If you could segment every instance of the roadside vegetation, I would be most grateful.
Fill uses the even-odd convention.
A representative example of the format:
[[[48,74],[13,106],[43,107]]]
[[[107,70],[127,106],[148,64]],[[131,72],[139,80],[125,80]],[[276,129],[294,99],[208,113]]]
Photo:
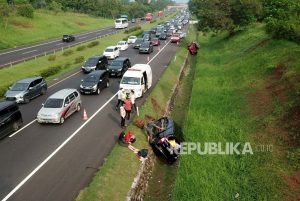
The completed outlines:
[[[224,32],[218,34],[208,33],[200,33],[198,40],[201,45],[197,60],[197,65],[188,115],[183,132],[185,142],[201,143],[203,152],[205,142],[219,142],[223,143],[230,142],[243,144],[250,142],[254,155],[249,154],[243,155],[200,155],[194,150],[191,155],[181,155],[179,168],[172,200],[231,200],[235,199],[246,200],[299,200],[300,196],[299,174],[300,148],[299,94],[300,86],[300,60],[299,56],[300,48],[296,43],[283,40],[275,40],[265,33],[265,24],[254,24],[230,37]]]
[[[97,173],[88,187],[81,191],[81,192],[76,200],[79,201],[124,200],[139,169],[141,163],[133,152],[126,147],[117,144],[107,158],[105,162]],[[139,107],[140,115],[139,117],[135,117],[132,122],[135,122],[136,119],[142,119],[146,122],[149,121],[149,117],[159,118],[164,114],[167,103],[172,93],[172,90],[177,81],[178,75],[187,55],[186,45],[194,36],[194,32],[190,31],[187,38],[181,43],[176,52],[176,57],[175,55],[151,93],[147,98],[144,104]],[[145,132],[138,128],[131,123],[126,129],[127,130],[133,131],[137,138],[137,141],[133,144],[137,148],[146,148],[151,149],[148,144]]]
[[[122,32],[116,34],[112,35],[90,42],[84,43],[74,47],[66,49],[63,51],[58,51],[54,54],[50,54],[42,57],[14,65],[12,67],[4,68],[0,70],[0,97],[2,97],[10,85],[11,85],[16,81],[24,78],[41,74],[46,75],[47,80],[52,80],[52,79],[70,71],[76,69],[80,66],[79,61],[83,61],[89,57],[95,55],[102,54],[104,49],[108,46],[113,45],[123,38],[128,36]],[[149,23],[141,25],[142,30],[147,30],[161,22],[168,19],[174,15],[171,15],[165,18],[161,18],[155,23],[151,24]],[[111,42],[114,41],[114,43]]]

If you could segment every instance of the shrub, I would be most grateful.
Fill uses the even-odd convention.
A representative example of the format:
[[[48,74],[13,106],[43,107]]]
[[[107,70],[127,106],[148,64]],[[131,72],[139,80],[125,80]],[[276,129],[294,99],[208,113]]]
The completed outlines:
[[[52,54],[53,55],[49,55],[48,60],[49,61],[55,61],[56,57],[56,55]]]
[[[22,16],[25,17],[29,18],[33,18],[34,16],[34,8],[29,4],[26,4],[18,6],[17,13]]]
[[[69,68],[71,65],[70,61],[69,63],[68,61],[66,64],[65,62],[64,68]]]
[[[142,35],[144,31],[145,30],[140,30],[135,32],[131,35],[134,35],[138,37]]]
[[[83,45],[84,46],[78,46],[76,50],[79,51],[81,51],[85,49],[87,47]]]
[[[70,49],[68,50],[67,50],[63,52],[63,56],[69,56],[69,55],[73,54],[74,51]]]
[[[84,56],[79,56],[75,58],[74,64],[82,63],[84,60]]]
[[[10,85],[1,86],[0,89],[0,97],[3,97],[8,89],[12,84],[8,84]]]
[[[266,28],[267,33],[269,33],[273,38],[278,39],[285,39],[295,41],[297,40],[297,36],[296,27],[292,22],[285,20],[280,20],[272,18],[267,21]]]
[[[127,34],[141,29],[141,27],[139,26],[135,26],[130,28],[125,30],[124,33]]]
[[[46,78],[56,74],[62,69],[61,65],[57,65],[59,66],[50,67],[42,71],[40,72],[42,73],[40,73],[42,77]]]
[[[99,45],[99,41],[94,41],[90,43],[86,46],[90,48],[95,46]]]

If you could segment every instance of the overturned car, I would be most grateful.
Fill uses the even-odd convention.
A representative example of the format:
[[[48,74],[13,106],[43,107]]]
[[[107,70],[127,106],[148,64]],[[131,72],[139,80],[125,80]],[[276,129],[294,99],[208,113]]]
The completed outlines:
[[[149,142],[151,145],[155,153],[156,153],[163,156],[168,162],[172,163],[176,161],[178,159],[181,147],[180,142],[174,134],[175,133],[174,122],[173,120],[167,117],[163,117],[155,121],[153,120],[148,123],[146,127]]]

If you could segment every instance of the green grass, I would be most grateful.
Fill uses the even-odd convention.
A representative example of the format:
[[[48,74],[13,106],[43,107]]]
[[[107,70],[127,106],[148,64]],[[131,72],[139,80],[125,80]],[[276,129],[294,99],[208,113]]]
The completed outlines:
[[[0,49],[10,48],[22,45],[29,44],[37,42],[54,38],[61,38],[63,34],[71,34],[81,32],[85,32],[91,30],[99,29],[110,26],[113,26],[113,20],[98,17],[94,17],[83,14],[66,12],[60,12],[56,14],[52,12],[44,10],[36,10],[34,14],[34,19],[29,19],[24,17],[18,16],[10,16],[8,21],[8,25],[6,30],[0,20]]]
[[[76,200],[81,201],[120,200],[124,200],[127,194],[140,166],[140,162],[132,151],[130,151],[127,147],[123,147],[119,145],[116,145],[101,168],[96,174],[91,183],[87,188],[83,189]],[[172,61],[151,93],[145,102],[140,108],[140,117],[145,119],[145,115],[149,115],[155,118],[161,117],[164,113],[166,104],[171,94],[171,90],[174,86],[187,52],[186,49],[186,41],[184,41],[177,50],[176,55],[176,60],[172,59]],[[150,148],[147,141],[146,134],[132,124],[126,130],[132,130],[137,138],[137,142],[133,145],[138,148]]]
[[[275,41],[268,38],[264,31],[263,25],[255,25],[231,38],[227,38],[226,34],[199,36],[198,40],[202,46],[198,55],[197,66],[188,116],[184,129],[184,137],[186,142],[233,142],[250,142],[254,152],[254,155],[200,155],[195,152],[190,155],[182,155],[175,186],[173,201],[219,200],[234,200],[236,195],[239,195],[237,200],[282,200],[290,195],[288,188],[282,178],[282,174],[290,172],[290,165],[281,157],[272,152],[259,152],[258,144],[273,144],[276,150],[276,140],[269,138],[270,141],[254,141],[253,139],[259,131],[266,132],[260,127],[265,124],[272,124],[277,114],[272,113],[266,117],[260,117],[252,115],[247,108],[247,96],[261,88],[265,82],[267,78],[279,63],[289,62],[289,67],[286,76],[299,71],[299,46],[293,43],[285,41]]]
[[[73,47],[63,51],[73,50],[73,53],[67,56],[64,56],[62,51],[57,52],[55,53],[56,57],[54,61],[48,61],[50,55],[41,57],[39,58],[15,65],[12,67],[4,68],[0,70],[0,96],[2,96],[9,86],[13,84],[16,81],[28,77],[40,74],[43,70],[50,68],[54,66],[61,65],[64,69],[57,74],[46,79],[50,80],[63,74],[79,67],[79,65],[74,63],[76,58],[80,56],[87,58],[93,55],[97,55],[102,54],[104,49],[108,46],[115,44],[113,41],[119,41],[127,35],[122,32],[116,34],[108,36],[104,38],[98,39],[99,45],[92,47],[88,47],[81,51],[76,51],[77,47]],[[160,19],[157,23],[151,24],[149,23],[141,25],[143,30],[149,29],[153,26],[162,21],[164,19]],[[87,46],[90,42],[84,44],[80,44],[80,46],[84,45]]]

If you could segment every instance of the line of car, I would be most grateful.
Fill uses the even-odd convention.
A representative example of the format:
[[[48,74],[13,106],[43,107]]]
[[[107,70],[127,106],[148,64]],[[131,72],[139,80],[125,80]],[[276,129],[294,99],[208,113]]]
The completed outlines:
[[[149,53],[153,52],[153,45],[160,46],[160,38],[152,38],[151,35],[157,33],[152,29],[143,33],[141,38],[134,36],[130,36],[127,41],[120,41],[114,46],[110,46],[105,49],[102,55],[96,55],[89,58],[85,61],[81,68],[83,73],[89,74],[81,81],[79,89],[62,89],[49,96],[37,114],[37,121],[40,123],[58,123],[63,124],[66,118],[72,114],[81,110],[82,101],[81,100],[81,94],[100,94],[103,89],[109,87],[109,77],[122,77],[127,72],[123,82],[121,80],[120,85],[136,90],[138,97],[141,97],[146,90],[152,86],[152,75],[151,66],[144,64],[137,64],[132,67],[131,60],[127,57],[120,57],[120,51],[126,51],[131,43],[132,47],[139,50],[138,53]],[[45,95],[47,91],[47,83],[42,77],[38,76],[17,81],[5,94],[6,101],[0,101],[0,138],[4,137],[10,133],[16,131],[21,127],[23,122],[21,113],[18,108],[18,103],[28,103],[32,99],[41,95]],[[162,25],[167,31],[172,23],[167,22]],[[75,38],[65,38],[66,41],[75,40]],[[108,59],[112,60],[109,65]],[[162,35],[166,32],[164,31]]]

